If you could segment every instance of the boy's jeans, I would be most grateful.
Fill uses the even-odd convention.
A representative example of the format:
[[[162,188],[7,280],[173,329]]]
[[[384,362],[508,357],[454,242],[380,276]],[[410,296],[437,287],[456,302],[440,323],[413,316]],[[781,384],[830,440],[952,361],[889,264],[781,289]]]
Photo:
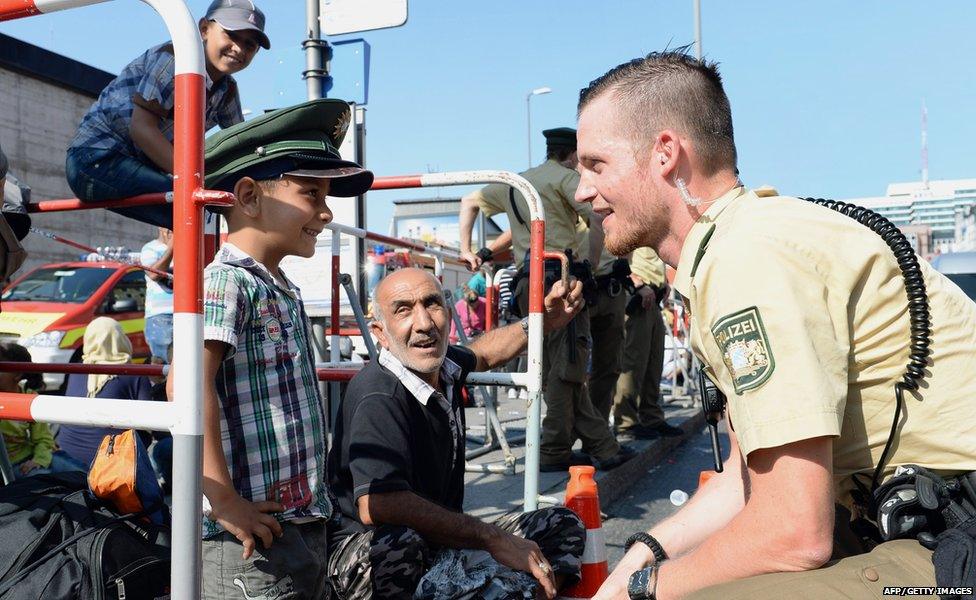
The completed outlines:
[[[168,363],[168,356],[169,348],[172,343],[173,333],[173,315],[169,313],[146,316],[144,335],[146,341],[150,348],[151,356],[160,360],[164,363]]]
[[[66,174],[70,189],[84,202],[116,200],[148,193],[168,192],[172,190],[172,181],[170,176],[160,171],[154,166],[109,150],[79,147],[69,148],[66,161]],[[113,212],[153,225],[172,229],[172,204],[126,208],[112,208]]]
[[[282,523],[283,536],[274,540],[272,546],[266,549],[258,538],[254,552],[248,560],[242,559],[243,545],[229,532],[223,532],[212,538],[203,540],[202,558],[203,572],[202,599],[207,600],[220,600],[232,598],[251,600],[321,600],[329,597],[326,574],[327,559],[325,520],[302,524]]]

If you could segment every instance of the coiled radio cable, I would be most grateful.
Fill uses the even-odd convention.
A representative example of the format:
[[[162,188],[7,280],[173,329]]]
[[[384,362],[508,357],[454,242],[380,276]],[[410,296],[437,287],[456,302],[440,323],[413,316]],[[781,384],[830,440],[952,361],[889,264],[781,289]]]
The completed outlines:
[[[895,385],[896,409],[888,439],[872,477],[871,492],[877,489],[895,437],[903,408],[905,390],[917,391],[926,374],[925,370],[929,354],[931,326],[928,298],[923,276],[916,253],[904,234],[890,220],[875,212],[860,206],[828,199],[814,198],[804,198],[806,200],[831,209],[847,216],[866,226],[879,235],[893,252],[903,276],[907,295],[910,324],[910,341],[909,362],[901,379]]]

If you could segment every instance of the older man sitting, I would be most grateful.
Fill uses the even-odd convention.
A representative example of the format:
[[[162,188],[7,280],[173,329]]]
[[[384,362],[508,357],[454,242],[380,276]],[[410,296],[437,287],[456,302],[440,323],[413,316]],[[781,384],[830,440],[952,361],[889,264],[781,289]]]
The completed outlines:
[[[489,369],[507,362],[527,346],[527,320],[485,333],[466,348],[448,345],[451,313],[438,280],[420,269],[402,269],[386,277],[375,290],[373,333],[381,346],[380,356],[352,379],[340,407],[328,461],[330,486],[338,499],[340,522],[329,531],[329,570],[332,583],[341,599],[411,598],[440,549],[483,550],[488,554],[458,553],[466,576],[470,562],[510,567],[489,573],[487,585],[496,585],[492,598],[533,596],[538,590],[551,599],[559,588],[578,580],[585,531],[577,515],[558,506],[504,518],[491,525],[463,513],[465,446],[464,415],[459,394],[469,372]],[[568,290],[558,282],[546,298],[545,329],[564,327],[581,308],[581,285],[574,281]],[[504,572],[514,575],[515,584],[502,584]]]

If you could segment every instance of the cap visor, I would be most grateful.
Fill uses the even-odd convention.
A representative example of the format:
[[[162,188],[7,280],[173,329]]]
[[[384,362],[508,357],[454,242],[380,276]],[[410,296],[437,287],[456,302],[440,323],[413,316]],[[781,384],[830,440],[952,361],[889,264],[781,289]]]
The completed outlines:
[[[299,169],[286,172],[282,175],[330,180],[330,188],[329,195],[336,197],[352,197],[360,195],[368,191],[373,182],[374,176],[372,172],[367,170],[355,163],[347,161],[334,161],[330,168],[320,169]]]
[[[232,18],[222,17],[218,19],[214,18],[213,20],[226,30],[231,31],[253,30],[259,35],[259,42],[262,48],[269,50],[271,46],[268,36],[259,28],[253,24],[245,20],[240,20]]]

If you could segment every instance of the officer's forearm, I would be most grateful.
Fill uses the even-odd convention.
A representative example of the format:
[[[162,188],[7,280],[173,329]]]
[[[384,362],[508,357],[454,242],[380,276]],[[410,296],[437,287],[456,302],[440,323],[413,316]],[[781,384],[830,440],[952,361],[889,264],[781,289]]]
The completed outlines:
[[[698,490],[681,509],[670,517],[652,527],[648,532],[659,541],[669,557],[674,558],[687,554],[727,524],[743,507],[745,494],[744,478],[746,474],[735,440],[732,435],[729,457],[724,464],[724,472],[712,476],[707,485]],[[614,569],[613,576],[626,580],[634,572],[653,564],[654,560],[650,547],[636,542]]]
[[[830,462],[830,439],[813,439],[771,449],[757,450],[750,454],[748,501],[729,523],[718,530],[686,555],[666,562],[660,569],[658,582],[659,598],[666,600],[683,597],[692,592],[709,586],[766,573],[806,571],[820,567],[829,559],[832,550],[833,504]]]
[[[471,251],[471,238],[474,222],[479,210],[477,202],[470,195],[462,198],[459,214],[459,235],[460,247],[462,251]]]
[[[500,234],[497,238],[490,243],[488,247],[494,255],[507,249],[512,246],[512,232],[510,228]]]
[[[659,541],[670,557],[677,557],[692,551],[712,535],[723,528],[742,510],[744,503],[743,469],[736,456],[736,464],[726,461],[724,473],[716,475],[691,498],[678,512],[651,528],[648,532]]]

